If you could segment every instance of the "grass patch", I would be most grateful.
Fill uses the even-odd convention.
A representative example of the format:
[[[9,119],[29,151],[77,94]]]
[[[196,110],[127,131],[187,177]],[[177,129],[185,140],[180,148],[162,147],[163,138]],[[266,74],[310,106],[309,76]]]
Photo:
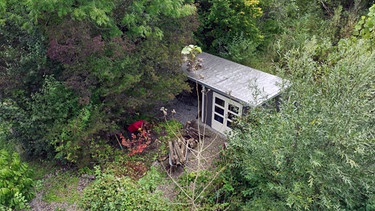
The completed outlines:
[[[44,183],[44,187],[45,193],[43,197],[43,200],[49,203],[54,202],[66,202],[69,204],[74,204],[72,203],[77,202],[80,200],[81,196],[77,188],[79,180],[79,177],[72,173],[68,171],[69,172],[60,173],[55,176],[52,176],[46,179],[43,183]]]
[[[63,170],[53,162],[44,161],[40,162],[34,161],[28,162],[28,163],[33,172],[33,176],[32,177],[35,182],[35,192],[43,192],[43,201],[48,203],[55,202],[66,202],[69,204],[73,204],[74,202],[78,202],[81,196],[77,188],[78,187],[79,177],[76,171],[70,170]]]

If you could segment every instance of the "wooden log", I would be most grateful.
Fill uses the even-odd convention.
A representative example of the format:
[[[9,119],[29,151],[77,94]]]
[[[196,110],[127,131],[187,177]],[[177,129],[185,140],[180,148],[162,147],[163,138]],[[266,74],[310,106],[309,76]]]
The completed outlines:
[[[185,130],[187,136],[188,136],[195,139],[199,140],[201,138],[206,137],[202,134],[200,134],[198,130],[192,127],[190,127]]]
[[[178,158],[178,162],[182,165],[186,164],[185,163],[185,161],[182,150],[181,149],[179,146],[179,145],[178,141],[173,142],[176,144],[174,146],[175,152]]]
[[[169,162],[170,166],[172,166],[176,165],[176,162],[174,158],[175,157],[173,151],[174,153],[174,149],[173,144],[170,140],[168,143],[169,149]]]
[[[192,148],[196,148],[198,143],[199,137],[204,135],[199,134],[197,130],[187,124],[184,131],[183,135],[172,141],[168,141],[169,151],[169,158],[168,160],[170,164],[170,166],[182,166],[186,164],[188,155],[188,150]]]
[[[190,148],[195,149],[197,146],[198,142],[199,141],[193,138],[191,138],[187,140],[188,145]]]
[[[187,143],[183,138],[184,141],[182,143],[181,147],[180,147],[184,161],[184,164],[186,162],[187,154]]]

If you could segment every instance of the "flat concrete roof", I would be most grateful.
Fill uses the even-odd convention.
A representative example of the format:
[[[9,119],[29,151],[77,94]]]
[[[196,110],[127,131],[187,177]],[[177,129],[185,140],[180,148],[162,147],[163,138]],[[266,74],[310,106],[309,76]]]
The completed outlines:
[[[274,75],[263,72],[216,56],[204,52],[199,54],[197,58],[202,60],[202,68],[196,71],[187,71],[187,66],[185,63],[182,67],[185,71],[189,79],[198,83],[223,95],[247,105],[254,107],[262,104],[268,100],[273,98],[278,95],[282,90],[282,86],[286,89],[285,80],[283,85],[283,79]]]

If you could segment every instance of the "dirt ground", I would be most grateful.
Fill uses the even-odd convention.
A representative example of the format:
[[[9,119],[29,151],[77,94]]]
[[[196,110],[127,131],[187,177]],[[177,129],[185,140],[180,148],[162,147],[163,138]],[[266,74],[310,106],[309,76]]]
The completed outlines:
[[[179,191],[173,181],[178,179],[184,172],[193,172],[199,170],[208,170],[213,167],[220,156],[220,153],[226,141],[226,137],[214,130],[210,127],[202,123],[199,124],[200,133],[205,135],[200,144],[201,148],[201,152],[198,156],[197,152],[192,152],[188,153],[188,161],[184,167],[178,167],[171,170],[167,169],[170,174],[170,178],[162,185],[160,185],[158,189],[164,192],[165,197],[172,201],[177,195]],[[167,118],[171,118],[170,113],[173,109],[177,112],[172,117],[185,125],[187,121],[195,122],[197,126],[198,122],[197,118],[199,101],[193,95],[186,93],[184,95],[180,96],[166,104],[161,106],[166,108],[168,112]],[[169,166],[167,160],[161,163],[157,162],[153,164],[163,169],[163,166]],[[155,109],[155,112],[159,112],[159,118],[162,119],[163,114],[159,111],[160,107]]]

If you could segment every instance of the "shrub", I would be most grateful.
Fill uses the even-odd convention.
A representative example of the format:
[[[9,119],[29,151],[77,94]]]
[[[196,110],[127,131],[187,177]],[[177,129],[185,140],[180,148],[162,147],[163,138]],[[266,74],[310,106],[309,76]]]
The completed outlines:
[[[160,135],[159,139],[163,141],[172,139],[176,137],[176,134],[180,134],[181,130],[183,126],[178,120],[172,119],[171,120],[167,120],[158,124],[154,129],[154,131]]]
[[[228,43],[226,47],[226,51],[220,53],[221,56],[226,57],[231,60],[245,65],[250,65],[252,61],[256,58],[255,53],[257,49],[258,44],[254,43],[253,39],[246,38],[243,33],[239,33],[239,34],[234,36],[232,40]]]
[[[12,140],[8,140],[7,137],[7,135],[11,129],[11,124],[7,121],[6,121],[0,117],[0,150],[3,149],[9,152],[15,151],[16,147]],[[2,104],[1,102],[0,104],[0,108],[1,106]],[[1,108],[0,109],[0,113],[1,112]]]
[[[230,160],[226,178],[231,178],[230,202],[236,201],[238,206],[245,210],[357,210],[362,210],[373,207],[374,183],[374,157],[375,151],[373,127],[374,119],[374,75],[375,70],[374,61],[375,55],[368,40],[359,40],[355,43],[348,40],[341,40],[338,46],[329,47],[327,39],[319,43],[314,39],[305,43],[304,49],[291,51],[285,56],[287,63],[287,68],[279,71],[285,73],[293,83],[292,87],[285,93],[289,96],[284,100],[279,113],[272,112],[259,108],[254,109],[244,118],[239,121],[239,127],[230,138],[227,158]],[[322,49],[331,49],[322,60],[315,56],[320,55]],[[240,209],[231,205],[231,209]]]
[[[205,51],[216,52],[221,52],[225,50],[224,48],[228,45],[234,37],[240,33],[243,33],[246,39],[250,39],[254,41],[254,43],[262,43],[263,37],[257,25],[257,19],[261,16],[262,12],[261,8],[259,6],[259,1],[250,1],[240,0],[226,1],[204,0],[200,0],[196,1],[199,5],[198,9],[199,19],[201,23],[200,27],[195,35],[200,46],[202,46]]]
[[[128,177],[117,177],[113,174],[107,173],[103,173],[97,168],[96,170],[97,180],[89,187],[84,190],[84,195],[82,199],[81,207],[85,209],[94,211],[109,210],[117,211],[118,210],[170,210],[168,204],[162,197],[159,191],[155,190],[157,185],[160,180],[160,176],[155,169],[151,169],[145,177],[141,179],[136,183]]]
[[[28,164],[21,162],[19,154],[15,153],[11,154],[4,150],[0,150],[0,205],[6,208],[19,209],[23,209],[27,208],[27,201],[33,197],[33,193],[34,192],[30,191],[33,185],[33,181],[30,177],[32,172],[28,168]]]
[[[158,158],[160,158],[164,159],[166,155],[167,155],[169,151],[168,142],[169,141],[176,138],[176,135],[180,134],[183,127],[183,125],[178,121],[174,119],[166,120],[165,118],[165,121],[159,123],[154,129],[154,130],[158,135],[158,139],[160,140],[160,144],[158,148],[157,154]]]
[[[33,95],[30,101],[24,98],[25,102],[22,106],[12,101],[1,107],[8,112],[9,117],[7,117],[12,124],[12,128],[14,132],[9,135],[22,145],[25,150],[26,155],[32,157],[53,158],[56,153],[53,141],[59,140],[56,136],[63,132],[63,127],[67,122],[68,119],[78,115],[78,104],[77,99],[72,91],[65,88],[63,84],[57,81],[52,77],[45,77],[45,82],[42,89]]]

